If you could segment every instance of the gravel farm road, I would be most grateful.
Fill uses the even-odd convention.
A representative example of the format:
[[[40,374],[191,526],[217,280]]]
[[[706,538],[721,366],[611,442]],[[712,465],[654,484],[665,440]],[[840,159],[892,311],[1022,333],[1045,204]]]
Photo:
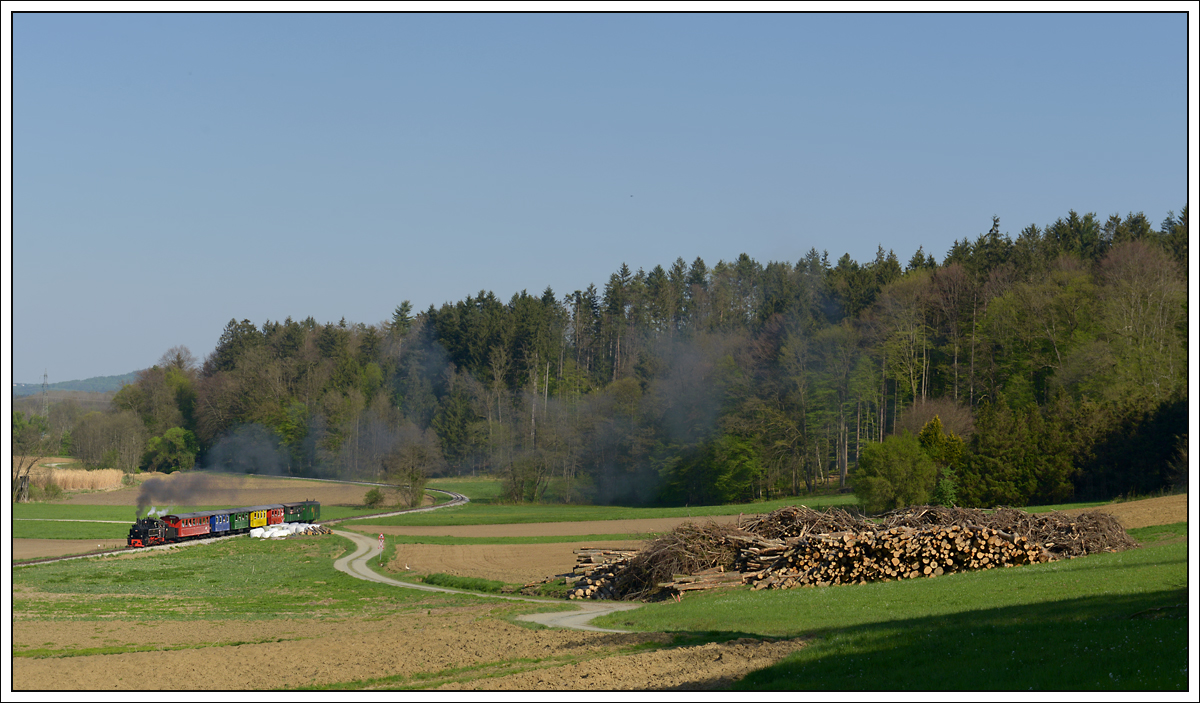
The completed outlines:
[[[380,551],[375,538],[358,533],[335,530],[335,534],[349,539],[355,543],[356,551],[337,560],[334,565],[336,569],[357,578],[395,586],[435,592],[467,594],[480,597],[548,604],[558,604],[563,601],[480,593],[399,581],[374,572],[367,563],[374,558],[378,558]],[[637,608],[638,604],[609,601],[579,603],[580,609],[576,611],[541,613],[518,616],[518,619],[548,626],[600,632],[624,632],[619,630],[600,628],[587,624],[593,618],[619,611]]]

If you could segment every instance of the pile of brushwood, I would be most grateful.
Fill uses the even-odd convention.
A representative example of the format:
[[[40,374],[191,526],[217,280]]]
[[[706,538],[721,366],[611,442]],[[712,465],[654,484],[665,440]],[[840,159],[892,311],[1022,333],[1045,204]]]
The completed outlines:
[[[735,527],[713,523],[699,524],[688,522],[680,525],[672,531],[647,542],[643,548],[631,554],[618,556],[594,566],[598,550],[586,549],[576,550],[576,573],[586,568],[587,572],[568,593],[568,598],[633,600],[661,596],[659,583],[672,580],[677,574],[696,574],[711,570],[724,570],[726,565],[732,565],[738,556],[740,545],[729,537],[742,532]],[[735,583],[741,585],[741,575],[735,573]]]
[[[639,551],[598,560],[595,550],[580,550],[577,558],[588,562],[585,575],[579,579],[568,597],[625,600],[677,597],[684,591],[752,584],[755,589],[834,585],[938,576],[953,572],[1010,567],[1095,553],[1120,551],[1138,546],[1112,516],[1095,511],[1070,516],[1058,512],[1031,514],[1007,507],[991,511],[923,506],[893,511],[873,520],[837,508],[821,511],[793,505],[762,515],[739,519],[738,524],[687,523],[651,541]]]

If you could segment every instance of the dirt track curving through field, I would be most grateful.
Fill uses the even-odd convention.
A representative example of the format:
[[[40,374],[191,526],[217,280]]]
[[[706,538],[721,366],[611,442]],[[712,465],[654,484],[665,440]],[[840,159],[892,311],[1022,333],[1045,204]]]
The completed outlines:
[[[334,565],[336,569],[362,579],[394,586],[443,593],[465,593],[459,590],[399,581],[374,572],[367,563],[381,555],[377,541],[360,534],[341,531],[334,533],[352,540],[356,546],[356,551],[336,561]],[[579,610],[571,612],[556,612],[519,616],[518,619],[553,627],[559,627],[600,632],[618,632],[622,631],[595,627],[588,623],[596,617],[639,607],[639,604],[608,601],[581,603]],[[558,601],[506,595],[469,593],[473,596],[534,603],[558,604]]]

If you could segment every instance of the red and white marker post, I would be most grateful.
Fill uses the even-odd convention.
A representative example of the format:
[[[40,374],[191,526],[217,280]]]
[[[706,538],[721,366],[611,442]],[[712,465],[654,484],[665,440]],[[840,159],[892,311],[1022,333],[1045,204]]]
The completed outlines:
[[[384,534],[380,533],[378,538],[378,542],[380,553],[380,565],[382,568],[382,558],[385,542]]]

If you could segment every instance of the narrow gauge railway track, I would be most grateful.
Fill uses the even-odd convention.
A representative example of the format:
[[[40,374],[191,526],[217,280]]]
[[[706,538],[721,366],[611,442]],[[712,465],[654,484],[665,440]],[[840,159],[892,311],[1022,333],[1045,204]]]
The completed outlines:
[[[239,534],[235,535],[224,535],[202,539],[139,547],[124,547],[67,556],[42,558],[13,563],[13,568],[54,563],[70,560],[124,554],[135,554],[171,548],[210,543],[246,535]],[[407,513],[426,512],[448,507],[463,505],[469,502],[469,498],[464,495],[440,489],[429,488],[425,491],[443,494],[450,497],[449,501],[437,505],[403,509],[374,514],[327,520],[318,520],[315,524],[331,525],[356,520],[393,516]]]
[[[452,498],[448,502],[430,506],[402,509],[368,515],[350,517],[318,521],[319,524],[330,525],[343,523],[349,521],[365,519],[372,519],[410,513],[427,512],[444,508],[468,504],[469,500],[467,496],[446,490],[427,488],[427,492],[441,493]]]

